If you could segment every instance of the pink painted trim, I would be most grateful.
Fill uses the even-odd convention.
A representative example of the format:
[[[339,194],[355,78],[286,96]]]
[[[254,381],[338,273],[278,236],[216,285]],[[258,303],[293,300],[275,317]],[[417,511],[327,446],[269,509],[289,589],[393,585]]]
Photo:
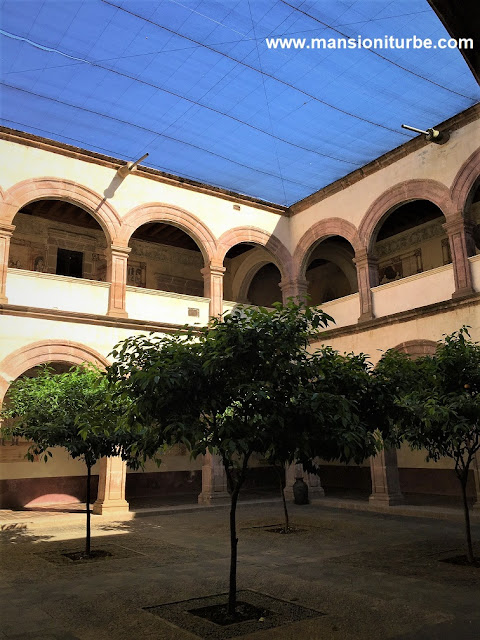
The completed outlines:
[[[223,264],[227,252],[234,246],[243,242],[247,242],[261,246],[271,253],[274,259],[272,260],[279,269],[283,279],[291,278],[293,267],[293,262],[291,254],[282,242],[273,235],[255,227],[248,226],[246,227],[238,227],[227,231],[219,238],[217,251],[213,261],[217,264]]]
[[[0,400],[2,399],[12,381],[29,369],[35,366],[49,362],[66,362],[74,365],[89,362],[94,364],[103,369],[110,364],[108,360],[94,349],[76,342],[52,339],[35,342],[20,348],[8,355],[0,364]]]
[[[347,240],[352,246],[356,254],[362,247],[361,241],[356,227],[351,223],[344,219],[343,218],[328,218],[317,222],[305,232],[299,241],[295,249],[293,257],[294,266],[298,277],[305,277],[308,259],[315,245],[331,236],[339,236]]]
[[[151,222],[158,222],[171,224],[188,234],[198,245],[203,255],[206,264],[210,263],[216,251],[217,247],[216,239],[210,229],[195,215],[185,210],[175,206],[157,202],[140,205],[129,211],[122,220],[122,227],[116,242],[121,246],[128,246],[129,241],[133,232],[144,224]]]
[[[466,160],[454,178],[450,191],[451,195],[451,199],[456,210],[464,213],[471,203],[470,200],[473,196],[474,191],[480,182],[480,147]]]
[[[376,238],[377,233],[385,217],[395,208],[410,201],[420,199],[429,201],[438,206],[448,222],[455,214],[456,210],[450,196],[450,192],[446,186],[434,180],[423,179],[402,182],[388,189],[372,203],[359,225],[358,233],[368,252],[372,251]]]
[[[0,221],[11,224],[17,212],[24,206],[36,200],[53,199],[65,200],[82,208],[92,215],[101,226],[106,236],[109,245],[113,243],[120,230],[120,217],[112,205],[99,195],[88,187],[72,181],[51,177],[43,177],[26,180],[16,184],[5,192],[3,202],[0,208]]]

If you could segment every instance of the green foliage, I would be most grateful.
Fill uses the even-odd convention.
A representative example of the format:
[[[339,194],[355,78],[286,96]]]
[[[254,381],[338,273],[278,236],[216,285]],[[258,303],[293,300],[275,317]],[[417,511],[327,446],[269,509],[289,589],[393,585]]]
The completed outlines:
[[[480,448],[480,345],[472,341],[466,327],[462,327],[459,331],[445,337],[444,341],[440,343],[434,356],[420,358],[414,363],[417,374],[415,388],[404,394],[396,401],[400,411],[401,427],[401,434],[414,449],[427,449],[428,459],[437,460],[444,455],[455,460],[455,469],[460,478],[465,477],[469,466],[475,454]]]
[[[305,408],[307,427],[300,454],[305,467],[315,470],[307,461],[319,456],[324,460],[338,460],[347,464],[351,460],[358,463],[375,454],[382,443],[379,437],[382,429],[382,423],[371,409],[376,396],[372,390],[371,366],[365,354],[342,354],[328,346],[323,346],[309,359],[310,378],[305,388],[303,400]]]
[[[424,377],[424,370],[419,361],[414,360],[406,354],[392,349],[386,351],[376,366],[371,372],[370,391],[370,402],[369,413],[370,419],[378,424],[385,446],[399,447],[403,437],[398,427],[402,420],[408,420],[408,416],[398,402],[402,398],[408,393],[413,391],[421,385]]]
[[[332,318],[316,308],[290,302],[286,305],[276,304],[274,309],[242,307],[194,333],[188,330],[173,336],[136,336],[119,343],[111,355],[116,359],[109,372],[109,379],[116,384],[124,396],[131,399],[129,418],[131,429],[150,433],[150,444],[142,449],[143,455],[155,451],[161,443],[184,442],[195,457],[208,451],[221,455],[228,475],[235,469],[240,470],[245,460],[255,452],[279,465],[320,456],[325,459],[362,460],[375,452],[378,443],[369,413],[371,401],[369,366],[364,355],[341,355],[329,347],[324,347],[312,355],[308,350],[310,342]]]
[[[41,368],[36,377],[22,377],[13,382],[8,392],[7,399],[1,415],[13,424],[9,429],[11,434],[33,441],[26,456],[31,460],[40,455],[46,461],[52,454],[50,449],[57,446],[66,448],[71,457],[83,460],[88,466],[92,466],[100,457],[116,455],[132,446],[132,436],[120,428],[126,408],[118,398],[113,399],[110,395],[105,377],[96,369],[90,366],[78,366],[63,374],[57,374],[47,366]]]

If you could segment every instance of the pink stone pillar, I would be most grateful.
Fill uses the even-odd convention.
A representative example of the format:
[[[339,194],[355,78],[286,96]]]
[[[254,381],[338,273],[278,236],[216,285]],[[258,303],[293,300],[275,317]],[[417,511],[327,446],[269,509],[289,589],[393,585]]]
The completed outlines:
[[[469,256],[474,254],[474,247],[472,237],[472,231],[473,225],[462,217],[460,212],[456,218],[447,222],[443,226],[448,236],[453,265],[455,288],[452,298],[461,297],[474,293],[470,264],[468,258]]]
[[[356,266],[357,273],[360,307],[360,315],[358,321],[361,322],[370,320],[374,318],[373,299],[371,288],[378,285],[378,260],[364,249],[355,254],[354,262]]]
[[[293,500],[294,496],[293,491],[293,484],[297,478],[302,478],[308,487],[308,495],[310,500],[312,499],[324,497],[325,493],[321,483],[320,477],[316,474],[307,473],[303,470],[303,466],[300,464],[291,464],[286,467],[285,476],[285,489],[284,491],[286,499]]]
[[[16,226],[10,224],[0,223],[0,304],[6,304],[8,301],[6,295],[6,283],[9,257],[10,239]]]
[[[119,457],[109,457],[100,459],[100,469],[97,500],[95,502],[92,510],[94,514],[102,514],[112,512],[128,512],[129,505],[125,498],[126,470],[126,463]]]
[[[230,499],[227,487],[227,480],[221,457],[207,452],[204,457],[202,468],[202,490],[198,497],[198,503],[207,506],[216,503],[228,503]]]
[[[400,488],[396,449],[384,449],[378,453],[375,457],[370,458],[371,477],[372,485],[372,492],[369,498],[370,503],[385,505],[393,505],[402,504],[404,501]]]
[[[198,497],[198,503],[202,505],[210,505],[217,502],[229,502],[229,495],[227,489],[227,480],[222,461],[220,457],[207,452],[203,458],[202,471],[202,490]],[[221,264],[214,264],[212,263],[201,270],[204,278],[204,296],[210,298],[209,313],[210,318],[221,318],[223,311],[223,279],[226,268]]]
[[[127,269],[128,256],[131,250],[129,247],[122,247],[111,245],[107,258],[107,279],[111,282],[110,287],[107,316],[128,318],[126,310],[126,291]]]
[[[210,298],[209,315],[211,317],[217,318],[221,316],[223,312],[223,279],[226,268],[222,265],[211,264],[201,270],[204,280],[204,296]]]
[[[282,279],[279,285],[282,291],[283,303],[284,305],[288,300],[288,298],[292,298],[297,301],[298,300],[300,301],[305,298],[307,294],[308,284],[307,280],[301,277],[294,279]]]

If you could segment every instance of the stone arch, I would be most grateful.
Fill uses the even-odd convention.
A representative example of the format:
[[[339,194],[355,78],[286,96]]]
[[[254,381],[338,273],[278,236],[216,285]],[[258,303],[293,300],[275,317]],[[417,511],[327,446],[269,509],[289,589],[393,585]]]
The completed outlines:
[[[289,251],[281,241],[273,235],[268,233],[261,229],[254,227],[237,227],[226,232],[219,238],[217,250],[214,260],[215,264],[223,265],[224,260],[227,253],[233,246],[242,243],[250,243],[262,246],[272,255],[272,259],[268,262],[273,262],[279,269],[283,280],[291,277],[292,273],[292,257]]]
[[[211,262],[217,248],[217,244],[214,235],[206,225],[197,217],[193,214],[185,210],[175,206],[167,204],[154,202],[140,205],[129,211],[123,219],[121,231],[117,241],[120,246],[127,246],[134,231],[144,224],[151,222],[157,222],[170,224],[182,230],[196,242],[203,256],[206,265]]]
[[[233,299],[240,302],[245,302],[247,299],[249,287],[255,275],[261,268],[267,264],[272,263],[276,264],[271,255],[265,255],[265,251],[259,248],[257,248],[250,252],[235,274],[232,285]]]
[[[471,202],[475,189],[480,185],[480,147],[464,162],[454,179],[450,190],[451,198],[454,207],[456,211],[461,211],[464,215]]]
[[[406,203],[413,200],[428,200],[437,206],[442,212],[447,222],[455,217],[455,210],[450,196],[450,192],[445,185],[434,180],[426,179],[415,179],[400,183],[388,189],[376,199],[368,209],[359,226],[359,236],[369,252],[373,250],[379,228],[384,220],[393,210]]]
[[[399,352],[404,353],[413,357],[420,357],[426,355],[431,355],[435,354],[437,347],[437,342],[431,340],[421,339],[415,339],[413,340],[405,341],[393,348]]]
[[[11,224],[17,212],[28,203],[39,200],[52,199],[63,200],[79,206],[91,214],[100,225],[106,235],[108,246],[114,243],[119,233],[121,224],[119,215],[110,203],[88,187],[69,180],[51,177],[35,178],[23,181],[12,186],[4,195],[3,203],[0,207],[0,221]]]
[[[90,347],[75,342],[63,340],[43,340],[23,346],[7,356],[0,364],[0,403],[10,386],[11,382],[28,370],[36,366],[49,362],[65,362],[77,365],[89,362],[101,368],[106,368],[110,364],[105,357]]]
[[[316,245],[321,241],[333,236],[340,236],[350,243],[356,253],[362,249],[360,238],[356,228],[352,223],[340,218],[327,218],[316,223],[305,232],[299,241],[295,249],[293,259],[296,271],[296,276],[304,278],[307,267],[309,258]]]
[[[311,254],[329,261],[338,267],[343,273],[347,279],[352,290],[356,290],[358,286],[358,282],[355,264],[353,263],[352,259],[347,250],[342,247],[334,247],[328,246],[322,247],[322,243],[314,249],[314,250]],[[317,250],[319,253],[317,256]]]

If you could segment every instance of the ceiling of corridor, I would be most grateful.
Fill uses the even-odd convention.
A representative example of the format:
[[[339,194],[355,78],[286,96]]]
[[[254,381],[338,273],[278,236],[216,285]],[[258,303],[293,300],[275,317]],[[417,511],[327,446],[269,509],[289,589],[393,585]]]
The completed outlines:
[[[476,103],[480,97],[479,87],[458,49],[384,49],[312,49],[311,38],[340,39],[430,38],[433,43],[450,36],[426,0],[106,0],[14,0],[1,2],[2,87],[0,124],[125,160],[134,160],[149,152],[145,166],[284,205],[291,204],[364,165],[416,135],[401,129],[402,122],[427,129]],[[299,48],[270,49],[265,38],[295,38]]]

